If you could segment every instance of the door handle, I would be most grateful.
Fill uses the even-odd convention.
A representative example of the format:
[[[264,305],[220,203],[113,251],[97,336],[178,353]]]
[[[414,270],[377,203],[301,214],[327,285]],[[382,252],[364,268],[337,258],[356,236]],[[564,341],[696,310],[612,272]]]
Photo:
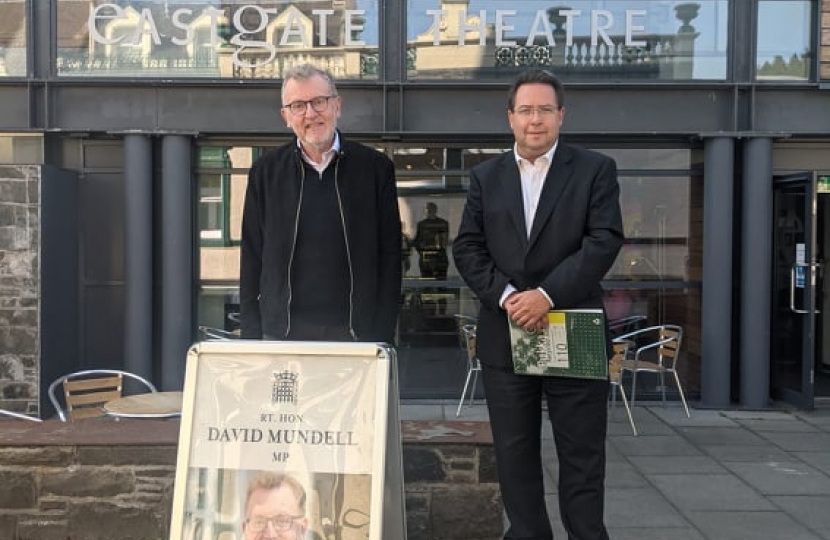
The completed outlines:
[[[796,263],[792,265],[790,273],[790,308],[793,313],[805,314],[809,313],[809,310],[796,308],[795,303],[795,294],[797,274],[797,268],[805,268],[809,270],[810,287],[814,287],[816,282],[815,278],[817,272],[820,267],[820,263],[812,263],[808,264],[802,263]],[[805,274],[804,279],[804,289],[807,290],[807,286],[806,281],[808,278]],[[820,313],[820,310],[816,309],[813,313]]]

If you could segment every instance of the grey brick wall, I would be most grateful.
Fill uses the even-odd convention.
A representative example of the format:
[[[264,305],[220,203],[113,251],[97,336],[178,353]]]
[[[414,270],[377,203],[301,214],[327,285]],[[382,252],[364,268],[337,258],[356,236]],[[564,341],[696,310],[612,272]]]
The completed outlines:
[[[146,433],[142,444],[118,443],[119,423],[94,419],[77,423],[96,422],[77,427],[52,421],[30,428],[40,433],[39,439],[13,436],[8,444],[0,444],[0,540],[167,540],[173,499],[177,444],[153,435]],[[403,458],[408,540],[495,540],[502,537],[501,510],[492,445],[480,442],[434,441],[413,443],[404,439]],[[26,430],[31,424],[9,419],[0,423],[0,430]],[[70,440],[72,429],[86,431]],[[78,437],[85,437],[89,443],[79,442]]]
[[[0,408],[37,415],[38,411],[39,363],[40,282],[39,253],[41,243],[40,214],[40,192],[41,170],[35,166],[0,166]]]

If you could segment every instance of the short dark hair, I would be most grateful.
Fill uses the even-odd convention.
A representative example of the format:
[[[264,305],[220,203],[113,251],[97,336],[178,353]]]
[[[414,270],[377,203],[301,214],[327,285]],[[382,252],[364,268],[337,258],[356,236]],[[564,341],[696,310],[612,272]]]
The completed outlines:
[[[550,85],[554,90],[557,101],[557,106],[561,109],[564,105],[564,88],[560,80],[554,74],[547,70],[539,69],[535,69],[522,72],[508,90],[508,110],[513,111],[515,104],[516,93],[520,87],[526,84],[538,83]]]

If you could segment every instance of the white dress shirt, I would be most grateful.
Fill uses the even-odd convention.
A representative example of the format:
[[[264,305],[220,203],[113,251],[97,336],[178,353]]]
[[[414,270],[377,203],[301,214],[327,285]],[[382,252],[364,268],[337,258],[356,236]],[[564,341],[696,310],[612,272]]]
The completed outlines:
[[[521,157],[518,153],[518,147],[514,143],[514,154],[520,174],[526,231],[529,239],[533,223],[543,187],[558,144],[558,139],[548,152],[539,157],[533,162]],[[507,297],[518,289],[509,283],[501,297],[500,304],[502,308]],[[552,308],[554,304],[547,293],[541,288],[537,288],[546,297]]]

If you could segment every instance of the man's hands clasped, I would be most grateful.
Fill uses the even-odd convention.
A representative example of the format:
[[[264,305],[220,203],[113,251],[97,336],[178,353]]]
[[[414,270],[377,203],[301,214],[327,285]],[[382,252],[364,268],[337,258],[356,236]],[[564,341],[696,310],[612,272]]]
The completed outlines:
[[[511,293],[504,302],[504,307],[510,318],[518,325],[528,331],[540,331],[545,329],[548,324],[546,315],[551,308],[550,303],[544,294],[537,289]]]

